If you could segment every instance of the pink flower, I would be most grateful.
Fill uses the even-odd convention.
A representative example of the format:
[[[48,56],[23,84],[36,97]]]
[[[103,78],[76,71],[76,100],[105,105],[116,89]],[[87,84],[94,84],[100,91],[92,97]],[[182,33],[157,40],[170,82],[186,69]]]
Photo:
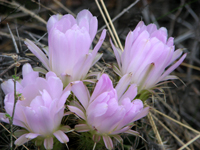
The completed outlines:
[[[48,72],[46,75],[46,79],[42,78],[38,76],[38,72],[34,72],[29,64],[24,64],[22,71],[23,78],[21,82],[17,82],[16,87],[16,92],[20,95],[17,101],[15,110],[13,124],[21,127],[26,130],[19,131],[24,134],[20,136],[15,142],[16,145],[21,145],[30,140],[40,137],[39,139],[44,139],[44,145],[46,149],[53,149],[53,139],[54,135],[61,143],[67,143],[69,140],[67,136],[64,132],[60,127],[62,119],[64,115],[64,106],[66,99],[71,92],[67,89],[63,90],[63,85],[61,80],[52,72]],[[4,100],[6,113],[12,116],[14,101],[14,83],[12,79],[11,79],[1,84],[2,89],[6,95]],[[5,117],[5,113],[0,113],[0,120],[9,123],[9,119]],[[70,129],[70,126],[65,126],[65,131]]]
[[[154,87],[158,82],[164,81],[170,79],[176,79],[176,76],[168,75],[182,63],[186,56],[185,53],[177,62],[172,65],[171,64],[180,57],[182,53],[182,49],[175,50],[174,41],[172,37],[167,40],[167,32],[166,28],[157,29],[156,25],[152,24],[147,26],[141,21],[140,21],[134,31],[130,31],[126,38],[125,47],[123,52],[117,48],[112,44],[112,47],[116,56],[119,68],[115,67],[115,71],[118,75],[122,76],[131,72],[133,74],[131,82],[137,84],[139,93],[143,89],[150,89]],[[165,68],[170,67],[167,69]]]
[[[129,87],[127,91],[126,90],[129,84],[131,75],[129,74],[123,77],[119,82],[115,89],[113,87],[112,82],[106,74],[103,74],[97,83],[95,88],[91,97],[88,90],[85,85],[81,81],[77,81],[72,83],[72,91],[78,99],[80,101],[81,105],[75,101],[73,104],[68,106],[69,110],[75,113],[80,117],[86,121],[86,124],[80,124],[75,126],[75,129],[80,132],[92,131],[94,134],[94,139],[99,138],[102,136],[105,144],[108,149],[112,149],[113,145],[110,135],[116,138],[120,137],[117,134],[125,132],[128,133],[133,133],[135,132],[129,129],[132,127],[127,125],[147,115],[148,111],[148,107],[144,108],[142,101],[138,99],[133,100],[137,94],[137,89],[134,83]]]
[[[72,15],[68,14],[61,17],[61,15],[57,15],[51,16],[47,24],[48,34],[49,51],[44,49],[48,58],[45,55],[34,43],[27,39],[26,38],[25,43],[28,47],[32,53],[36,55],[46,68],[47,70],[55,72],[58,77],[63,81],[64,86],[68,85],[70,82],[78,80],[83,80],[88,72],[91,66],[99,60],[102,55],[97,53],[102,44],[104,40],[106,35],[106,31],[104,30],[101,36],[99,41],[91,52],[90,49],[92,42],[97,32],[97,18],[93,16],[88,10],[84,10],[79,12],[76,19]]]

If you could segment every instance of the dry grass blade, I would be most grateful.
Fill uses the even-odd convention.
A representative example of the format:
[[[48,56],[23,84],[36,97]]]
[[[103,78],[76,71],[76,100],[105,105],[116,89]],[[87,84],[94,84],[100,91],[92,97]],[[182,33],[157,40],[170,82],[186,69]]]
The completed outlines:
[[[153,120],[151,112],[149,112],[148,116],[147,116],[151,125],[156,136],[156,138],[161,147],[162,150],[165,150],[162,140],[156,126],[154,120]]]
[[[180,125],[196,133],[200,134],[200,132],[187,125],[184,124],[172,118],[167,115],[166,115],[163,113],[153,108],[152,109],[153,111],[167,118]]]
[[[198,71],[200,71],[200,67],[195,66],[182,62],[181,65],[186,67],[194,69]]]
[[[76,14],[75,14],[70,10],[66,7],[60,2],[57,0],[53,0],[54,2],[55,3],[62,8],[67,12],[74,16],[75,18],[76,16]]]
[[[108,29],[110,33],[111,37],[114,42],[114,44],[118,47],[119,47],[116,41],[112,31],[108,23],[104,14],[98,1],[99,0],[95,0],[96,3],[101,14]]]
[[[14,37],[12,31],[10,29],[9,25],[7,24],[11,37],[16,51],[16,53],[19,53],[19,50]]]
[[[137,0],[134,2],[126,8],[115,17],[112,19],[112,23],[120,17],[130,9],[140,1],[141,0]],[[104,26],[99,29],[98,32],[103,30],[106,26],[105,24]]]
[[[187,147],[187,146],[191,144],[196,140],[199,138],[200,138],[200,134],[198,135],[194,138],[192,139],[180,148],[177,150],[182,150]]]
[[[10,34],[3,32],[0,31],[0,35],[3,36],[7,37],[8,38],[12,38],[12,36]],[[17,39],[21,41],[24,41],[24,39],[20,37],[18,37],[14,35],[13,35],[15,39]]]
[[[9,134],[10,132],[4,125],[0,123],[1,127],[2,126]],[[29,150],[24,144],[23,147],[27,150]],[[18,138],[14,135],[11,135],[16,139]]]
[[[22,11],[27,14],[28,14],[39,21],[45,24],[46,26],[47,23],[44,19],[40,17],[31,11],[22,6],[16,2],[12,1],[12,2],[5,1],[8,3],[13,6],[18,7],[18,9]]]
[[[174,137],[177,141],[183,145],[184,145],[186,144],[182,142],[178,137],[179,136],[177,136],[169,129],[160,121],[159,121],[157,117],[155,117],[152,113],[153,118],[163,127]],[[191,149],[186,146],[185,148],[188,150],[189,150]]]
[[[114,26],[109,14],[103,0],[100,0],[100,1],[102,5],[106,15],[108,19],[112,29],[114,33],[116,39],[118,43],[120,49],[123,51],[123,47],[120,40],[119,41],[119,37]]]

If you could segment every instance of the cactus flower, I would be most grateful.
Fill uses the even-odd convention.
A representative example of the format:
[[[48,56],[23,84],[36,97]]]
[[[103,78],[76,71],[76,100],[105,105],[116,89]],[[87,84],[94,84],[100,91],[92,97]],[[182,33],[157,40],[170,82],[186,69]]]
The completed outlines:
[[[148,107],[144,108],[142,100],[137,99],[133,100],[137,94],[137,88],[134,83],[127,89],[131,78],[131,74],[124,76],[119,82],[115,89],[113,87],[112,82],[109,77],[105,74],[103,74],[97,83],[92,95],[90,96],[89,92],[85,85],[80,81],[72,82],[72,91],[75,95],[81,104],[81,105],[75,101],[70,105],[68,107],[70,111],[75,113],[87,123],[83,124],[79,124],[75,126],[75,130],[79,132],[83,132],[90,131],[93,133],[93,140],[98,139],[97,142],[99,141],[102,136],[106,147],[109,149],[113,149],[113,144],[111,138],[112,136],[118,140],[122,140],[122,138],[117,134],[122,133],[135,133],[137,132],[130,129],[132,126],[127,124],[129,124],[147,115],[148,111]]]
[[[111,43],[118,63],[118,67],[119,68],[115,67],[115,71],[118,75],[122,76],[129,73],[133,73],[131,83],[137,84],[139,92],[144,89],[150,89],[156,86],[157,83],[170,79],[176,79],[177,77],[169,74],[174,70],[182,63],[186,56],[185,53],[178,61],[173,64],[172,63],[176,60],[182,55],[182,49],[175,50],[174,40],[171,36],[168,40],[167,37],[167,32],[166,28],[162,27],[158,29],[155,24],[151,24],[147,26],[141,21],[140,21],[134,30],[135,31],[130,31],[126,38],[124,51],[123,52],[119,49],[114,46],[111,41]]]
[[[70,128],[69,126],[65,126],[65,131],[61,127],[61,121],[64,115],[64,109],[65,109],[64,105],[68,96],[70,92],[67,88],[63,91],[63,84],[61,80],[52,72],[48,72],[46,75],[46,79],[38,76],[38,72],[33,71],[31,65],[26,63],[23,67],[22,72],[23,78],[20,82],[16,81],[16,87],[17,99],[13,121],[13,125],[19,126],[23,128],[23,130],[17,131],[21,136],[15,141],[15,145],[21,145],[25,143],[30,140],[35,139],[36,141],[41,139],[44,141],[44,145],[46,149],[53,149],[53,137],[55,137],[62,143],[67,143],[69,140],[67,136],[64,132]],[[10,79],[1,84],[2,89],[6,95],[4,100],[6,113],[0,113],[0,120],[9,123],[9,118],[7,118],[7,115],[12,116],[14,101],[14,83],[12,79]]]
[[[96,45],[93,50],[90,50],[91,45],[96,34],[98,25],[97,18],[92,15],[88,10],[83,10],[77,14],[76,20],[72,15],[68,14],[63,16],[57,15],[51,16],[47,23],[48,37],[48,51],[45,49],[43,49],[45,53],[40,49],[31,41],[26,38],[25,43],[29,49],[43,64],[45,68],[49,71],[55,72],[58,77],[62,80],[64,86],[67,86],[70,82],[85,79],[90,67],[98,61],[102,55],[97,53],[102,44],[104,40],[106,35],[106,30],[103,31],[98,43]]]

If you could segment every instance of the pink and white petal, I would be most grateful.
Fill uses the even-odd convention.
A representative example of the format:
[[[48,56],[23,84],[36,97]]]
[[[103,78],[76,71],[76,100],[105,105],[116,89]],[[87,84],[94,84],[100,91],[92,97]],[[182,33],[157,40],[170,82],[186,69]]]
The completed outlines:
[[[150,34],[157,30],[157,28],[155,24],[150,24],[147,26],[147,30]]]
[[[109,136],[105,135],[103,137],[102,135],[104,143],[107,149],[112,149],[113,148],[113,144],[112,140]]]
[[[61,121],[64,115],[64,111],[65,107],[64,106],[60,108],[58,108],[51,106],[50,112],[52,113],[52,117],[53,122],[54,124],[54,128],[58,128],[61,124]],[[56,99],[55,101],[54,99],[55,103],[52,105],[56,105]],[[56,109],[55,111],[52,109]],[[53,112],[54,111],[54,113],[51,112]]]
[[[53,149],[53,138],[51,137],[49,137],[44,140],[44,145],[45,149],[49,150],[47,149]]]
[[[131,134],[137,136],[140,134],[136,131],[130,129],[130,130],[125,131],[125,133]]]
[[[89,33],[89,20],[86,18],[81,18],[81,20],[80,20],[78,25],[79,25],[80,28],[85,28]]]
[[[65,92],[64,90],[59,100],[58,106],[60,107],[64,105],[68,97],[71,93],[71,91],[67,90],[69,91],[66,90]]]
[[[28,63],[27,63],[23,65],[22,70],[22,74],[24,78],[26,75],[30,75],[28,74],[34,71],[33,70],[30,64]]]
[[[63,73],[69,73],[69,71],[68,71],[71,64],[68,64],[69,60],[68,62],[69,52],[68,54],[69,48],[69,43],[64,33],[59,30],[55,29],[53,30],[51,30],[51,31],[48,38],[49,48],[49,57],[50,67],[51,71],[55,72],[57,76],[59,76]],[[67,64],[69,65],[66,65]]]
[[[75,130],[78,132],[86,132],[91,130],[91,128],[86,124],[79,124],[75,126]]]
[[[136,84],[132,84],[128,89],[122,96],[119,100],[119,104],[123,99],[128,98],[132,101],[135,97],[137,94],[137,85]]]
[[[120,135],[112,135],[112,137],[114,137],[121,145],[123,148],[123,140]]]
[[[89,101],[90,97],[90,96],[89,92],[87,88],[83,83],[82,81],[75,81],[77,82],[73,82],[72,89],[72,91],[78,99],[81,104],[82,104],[84,108],[87,108],[88,106]]]
[[[166,70],[158,80],[158,82],[161,81],[168,75],[178,67],[183,61],[187,55],[188,54],[184,54],[178,61]]]
[[[46,73],[45,76],[48,81],[49,79],[49,78],[53,77],[57,77],[57,76],[54,72],[50,71]]]
[[[78,13],[76,19],[78,24],[82,19],[86,18],[84,19],[87,19],[88,23],[90,21],[93,16],[89,10],[85,9],[83,10]]]
[[[103,56],[103,52],[101,55],[101,53],[97,53],[95,57],[92,62],[92,63],[91,67],[92,66]]]
[[[28,127],[29,125],[30,130],[36,133],[40,133],[40,131],[41,125],[39,121],[38,116],[35,112],[36,111],[33,111],[30,107],[26,107],[24,110],[24,114],[26,114],[26,120]]]
[[[96,17],[92,17],[90,20],[89,25],[90,25],[89,30],[90,35],[92,40],[93,40],[97,32],[98,26],[98,21]]]
[[[78,108],[74,106],[70,106],[68,105],[69,110],[72,112],[73,112],[83,119],[86,120],[84,112]]]
[[[173,56],[169,63],[170,65],[172,63],[182,55],[183,51],[182,49],[176,49],[178,50],[174,51]]]
[[[177,76],[173,75],[169,75],[165,77],[165,79],[164,77],[162,81],[170,80],[175,79],[179,79]]]
[[[61,126],[60,129],[62,131],[65,133],[72,131],[74,130],[69,127],[71,126],[65,125],[65,126]]]
[[[146,107],[138,113],[131,122],[137,121],[138,120],[146,116],[149,112],[149,107]]]
[[[83,112],[85,112],[85,110],[83,106],[77,101],[72,101],[70,104],[70,106],[74,106],[81,110]]]
[[[115,88],[117,92],[118,99],[120,99],[122,95],[126,90],[127,88],[130,83],[132,75],[132,73],[128,73],[130,74],[125,74],[120,80]]]
[[[123,76],[121,71],[114,65],[113,67],[113,71],[121,77]]]
[[[47,58],[43,52],[42,53],[41,49],[38,48],[33,42],[28,39],[25,39],[25,43],[31,52],[39,59],[48,70],[50,70],[49,63]]]
[[[10,79],[6,81],[1,84],[1,87],[5,95],[8,95],[6,94],[10,93],[14,92],[14,83],[13,79]],[[16,91],[19,92],[23,89],[22,85],[18,82],[16,82]]]
[[[92,60],[93,62],[92,55],[90,52],[89,54],[87,54],[83,57],[78,60],[74,67],[73,72],[73,81],[81,80],[85,79],[86,75],[87,74],[89,70],[92,65]]]
[[[94,134],[92,138],[94,142],[95,141],[97,143],[100,141],[101,137],[101,135]]]
[[[120,50],[116,47],[114,45],[112,42],[111,38],[110,41],[110,42],[116,58],[117,59],[118,67],[121,68],[121,54]]]
[[[130,126],[125,126],[125,127],[115,131],[110,134],[112,135],[119,134],[124,132],[130,129]]]
[[[58,15],[54,15],[50,17],[47,23],[47,29],[49,33],[51,29],[62,17],[62,15],[60,14],[56,14]]]
[[[32,133],[28,133],[27,135],[26,133],[26,138],[29,140],[31,140],[35,138],[41,134]]]
[[[62,143],[67,143],[69,140],[68,136],[62,131],[60,130],[57,131],[52,134]]]
[[[96,86],[90,99],[90,103],[91,102],[101,94],[105,92],[107,92],[114,89],[113,88],[112,82],[109,77],[108,75],[104,74],[100,77],[100,78],[96,85]]]
[[[50,89],[50,91],[48,91],[52,98],[53,99],[60,98],[61,95],[63,90],[63,84],[61,80],[57,77],[54,77],[52,76],[48,78],[48,82]]]
[[[62,80],[63,84],[63,87],[65,87],[69,85],[69,83],[73,81],[73,77],[71,75],[64,73],[60,74],[58,77]]]
[[[106,36],[106,30],[105,29],[103,30],[98,42],[95,46],[92,52],[92,58],[94,59],[95,58],[98,51],[103,43]]]
[[[2,121],[6,123],[9,123],[9,119],[5,116],[5,113],[0,113],[0,121]]]
[[[36,72],[34,71],[25,76],[23,76],[23,80],[21,81],[21,85],[24,87],[28,86],[26,85],[31,85],[35,83],[35,81],[38,77],[39,76],[39,72]]]
[[[18,138],[14,143],[14,144],[18,146],[22,145],[32,139],[25,138],[27,137],[26,136],[27,134],[24,134]]]

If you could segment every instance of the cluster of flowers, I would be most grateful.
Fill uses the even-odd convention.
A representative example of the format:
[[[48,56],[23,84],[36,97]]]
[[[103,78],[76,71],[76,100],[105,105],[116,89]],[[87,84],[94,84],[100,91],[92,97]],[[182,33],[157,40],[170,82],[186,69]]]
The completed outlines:
[[[98,142],[102,137],[105,144],[106,148],[111,149],[113,148],[112,138],[121,141],[120,133],[125,133],[134,134],[138,132],[131,130],[132,123],[148,114],[149,108],[144,106],[143,101],[146,99],[135,99],[145,91],[153,89],[157,83],[170,79],[174,79],[177,77],[169,75],[177,66],[179,66],[186,56],[185,53],[176,63],[170,65],[183,54],[181,49],[175,51],[172,36],[167,41],[167,30],[164,28],[157,29],[155,24],[151,24],[147,26],[141,21],[138,24],[134,31],[130,31],[126,39],[124,51],[120,50],[111,43],[113,49],[117,60],[118,66],[114,66],[114,71],[121,77],[115,89],[111,80],[107,74],[101,74],[91,95],[84,81],[93,82],[86,77],[96,74],[94,73],[88,74],[89,69],[101,58],[102,54],[97,53],[106,37],[106,30],[103,31],[99,40],[93,50],[89,50],[93,40],[97,32],[98,23],[96,18],[87,10],[83,10],[77,15],[76,20],[71,14],[63,15],[57,15],[51,16],[47,23],[48,37],[48,48],[39,49],[32,41],[26,39],[25,42],[29,49],[42,63],[46,70],[41,68],[38,70],[46,74],[45,78],[39,77],[39,73],[33,70],[30,64],[25,64],[22,69],[22,73],[23,79],[16,81],[16,92],[18,96],[13,121],[14,125],[22,127],[22,130],[16,131],[22,135],[15,141],[15,145],[21,145],[30,140],[35,139],[35,143],[41,143],[41,138],[46,149],[53,149],[53,138],[55,137],[62,143],[67,143],[69,139],[66,133],[72,130],[68,125],[61,125],[61,121],[64,116],[72,113],[77,115],[82,120],[81,124],[77,124],[74,129],[78,132],[91,132],[93,135],[93,141]],[[6,113],[0,113],[0,120],[9,123],[9,119],[6,114],[12,115],[15,98],[14,81],[11,78],[0,85],[6,96],[4,100]],[[65,106],[67,98],[72,92],[77,97]],[[64,112],[67,107],[68,112]]]

